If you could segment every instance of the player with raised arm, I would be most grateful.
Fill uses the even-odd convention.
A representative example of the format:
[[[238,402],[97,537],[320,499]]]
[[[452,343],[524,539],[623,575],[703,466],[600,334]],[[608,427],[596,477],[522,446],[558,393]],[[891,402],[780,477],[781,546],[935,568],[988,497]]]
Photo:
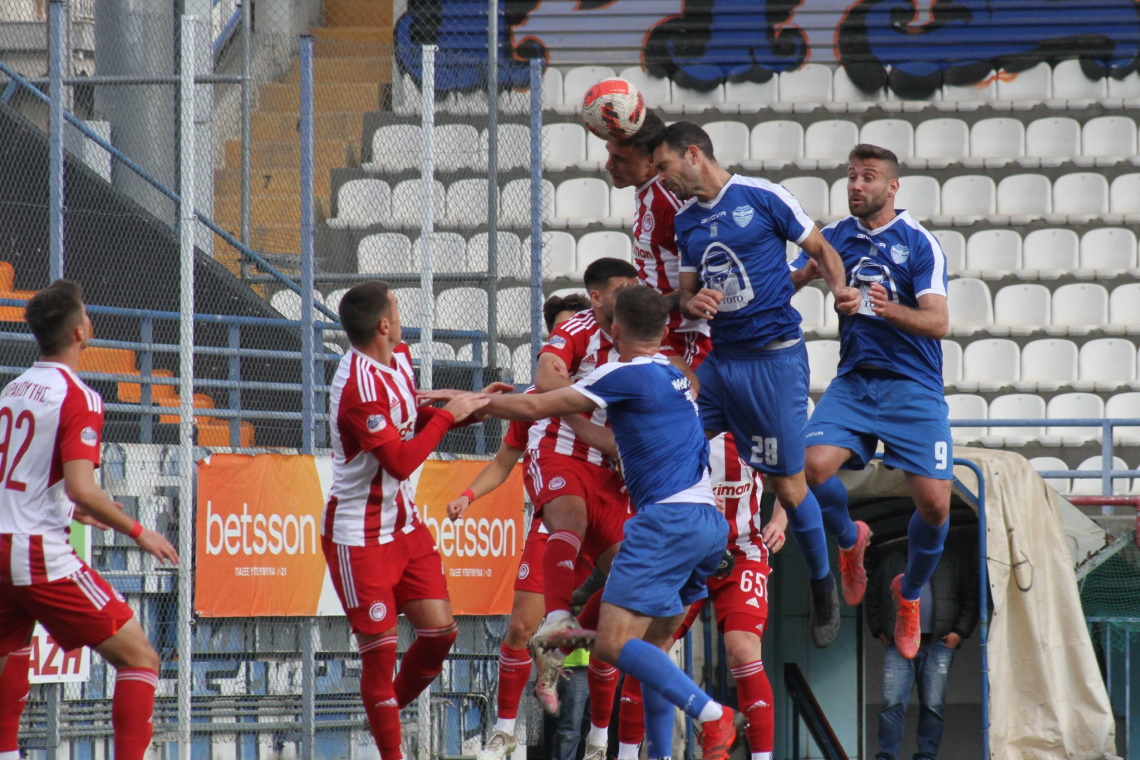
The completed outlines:
[[[803,471],[804,429],[807,420],[808,366],[798,313],[790,303],[794,290],[786,260],[786,241],[798,243],[818,265],[835,296],[837,310],[848,313],[858,308],[858,291],[846,286],[840,259],[790,193],[778,184],[731,174],[717,163],[709,136],[696,124],[683,120],[667,127],[654,151],[654,164],[665,187],[686,201],[673,220],[681,259],[680,308],[688,317],[709,319],[714,350],[696,372],[702,386],[699,398],[702,419],[709,435],[729,430],[742,448],[749,445],[748,464],[768,476],[780,502],[787,508],[789,523],[808,565],[812,597],[810,623],[812,643],[818,647],[828,646],[837,634],[840,622],[836,584],[829,567],[826,539],[818,502],[808,489]]]
[[[904,210],[895,211],[894,200],[899,186],[898,159],[891,150],[860,143],[849,154],[847,193],[851,216],[825,227],[821,233],[841,255],[849,284],[861,292],[858,313],[840,316],[840,359],[837,374],[816,407],[807,429],[806,470],[808,482],[820,503],[826,527],[838,542],[843,593],[849,606],[861,603],[868,582],[862,561],[871,533],[865,522],[852,522],[847,506],[847,492],[835,473],[841,467],[860,469],[873,457],[877,441],[885,443],[884,464],[904,471],[916,508],[908,527],[907,571],[892,582],[897,611],[894,639],[902,656],[913,659],[920,644],[919,596],[922,588],[932,575],[940,557],[948,527],[953,462],[951,437],[943,388],[941,339],[949,329],[946,259],[936,238]]]
[[[339,302],[339,318],[352,346],[338,366],[329,397],[329,423],[333,462],[333,483],[322,518],[322,547],[334,586],[357,640],[361,658],[361,694],[371,730],[383,760],[402,759],[399,710],[411,702],[439,673],[456,635],[441,559],[430,532],[417,515],[410,478],[451,428],[488,402],[474,393],[459,393],[441,409],[417,405],[411,354],[401,338],[400,313],[396,297],[385,283],[372,280],[352,287]],[[416,638],[403,657],[398,675],[393,680],[397,643],[397,616],[402,612],[416,629]]]
[[[67,539],[73,514],[79,510],[108,528],[127,535],[161,562],[175,564],[180,560],[175,549],[163,536],[132,519],[98,486],[93,473],[99,465],[103,423],[103,398],[77,377],[79,357],[93,334],[78,283],[59,279],[28,300],[24,316],[40,348],[42,358],[0,392],[0,567],[0,669],[5,669],[8,655],[24,649],[38,621],[66,651],[87,645],[101,654],[118,672],[111,706],[115,757],[124,760],[142,760],[151,742],[154,699],[160,660],[123,597],[75,553]],[[12,698],[27,682],[27,659],[23,657],[24,673],[5,674],[5,698]]]

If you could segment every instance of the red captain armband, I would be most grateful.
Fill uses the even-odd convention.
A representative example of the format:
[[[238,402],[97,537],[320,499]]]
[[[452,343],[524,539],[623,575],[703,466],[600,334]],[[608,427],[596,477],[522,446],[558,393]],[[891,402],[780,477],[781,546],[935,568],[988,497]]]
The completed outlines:
[[[144,531],[143,525],[139,522],[135,520],[134,524],[128,534],[131,539],[137,540],[141,536]]]
[[[467,497],[470,503],[476,500],[472,489],[468,488],[460,495]]]

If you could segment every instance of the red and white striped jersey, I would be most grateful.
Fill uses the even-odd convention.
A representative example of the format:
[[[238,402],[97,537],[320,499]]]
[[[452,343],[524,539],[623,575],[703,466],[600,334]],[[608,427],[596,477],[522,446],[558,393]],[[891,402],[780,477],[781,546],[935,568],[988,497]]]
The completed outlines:
[[[67,365],[39,361],[0,392],[0,581],[23,586],[57,580],[79,571],[84,566],[68,542],[68,531],[74,507],[64,491],[63,463],[85,458],[99,467],[103,411],[102,396],[82,382]]]
[[[503,439],[504,443],[524,453],[522,459],[523,465],[524,487],[533,505],[536,500],[537,491],[534,485],[534,475],[531,469],[532,463],[532,456],[529,447],[531,431],[537,428],[541,428],[550,422],[546,419],[535,422],[515,420],[510,421],[507,431]],[[528,393],[536,393],[535,386],[530,386],[523,392]]]
[[[568,370],[571,384],[587,375],[599,366],[618,359],[618,353],[611,337],[601,329],[591,309],[587,309],[555,327],[546,345],[541,349],[540,354],[552,354],[562,359]],[[601,466],[611,467],[612,463],[601,451],[582,442],[560,418],[549,418],[530,427],[528,448],[537,448],[541,451],[551,451]],[[607,425],[606,410],[598,408],[589,417],[594,424]]]
[[[679,288],[679,276],[680,258],[676,244],[674,230],[674,215],[682,203],[660,183],[659,175],[655,176],[635,191],[636,206],[632,231],[635,261],[639,278],[645,284],[664,294],[672,293]],[[706,321],[683,318],[678,310],[670,313],[668,328],[672,333],[697,331],[707,335],[709,331]]]
[[[417,411],[412,360],[407,346],[402,342],[394,351],[390,365],[384,366],[353,348],[341,359],[330,390],[329,421],[333,468],[333,483],[322,519],[322,533],[338,544],[353,546],[390,542],[397,532],[410,532],[419,521],[410,480],[399,480],[386,472],[372,452],[377,447],[396,439],[407,441],[415,435]]]
[[[728,547],[748,559],[768,561],[768,551],[761,538],[762,519],[760,509],[760,498],[762,486],[761,476],[740,457],[731,434],[722,433],[709,441],[710,451],[710,480],[714,493],[725,501],[725,516],[729,523]]]

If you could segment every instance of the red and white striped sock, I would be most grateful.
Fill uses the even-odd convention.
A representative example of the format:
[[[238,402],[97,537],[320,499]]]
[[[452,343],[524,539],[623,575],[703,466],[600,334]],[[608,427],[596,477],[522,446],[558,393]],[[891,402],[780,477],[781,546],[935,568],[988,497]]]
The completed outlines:
[[[114,751],[117,760],[143,760],[153,735],[153,716],[154,700],[158,679],[157,672],[148,668],[119,668],[117,673],[112,702],[112,722],[114,733]]]
[[[394,683],[395,694],[399,705],[402,709],[416,698],[442,671],[443,664],[457,636],[457,626],[454,622],[447,626],[436,628],[416,628],[416,638],[405,653]]]
[[[774,701],[772,688],[762,662],[758,660],[731,668],[731,672],[737,684],[738,700],[742,712],[748,719],[746,734],[753,758],[771,758],[774,745]]]
[[[361,696],[372,734],[380,752],[382,760],[402,760],[399,708],[393,686],[393,674],[395,666],[398,637],[393,634],[366,641],[359,645],[362,664],[361,679]]]

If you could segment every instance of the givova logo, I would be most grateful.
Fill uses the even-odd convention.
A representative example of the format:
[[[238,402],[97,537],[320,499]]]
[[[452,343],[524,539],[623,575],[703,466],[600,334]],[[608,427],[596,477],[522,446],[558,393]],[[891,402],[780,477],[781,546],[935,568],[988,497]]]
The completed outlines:
[[[701,267],[701,277],[706,287],[722,292],[724,296],[718,307],[719,312],[735,311],[743,308],[754,298],[754,291],[746,270],[737,255],[725,244],[717,242],[708,246],[703,253]]]

